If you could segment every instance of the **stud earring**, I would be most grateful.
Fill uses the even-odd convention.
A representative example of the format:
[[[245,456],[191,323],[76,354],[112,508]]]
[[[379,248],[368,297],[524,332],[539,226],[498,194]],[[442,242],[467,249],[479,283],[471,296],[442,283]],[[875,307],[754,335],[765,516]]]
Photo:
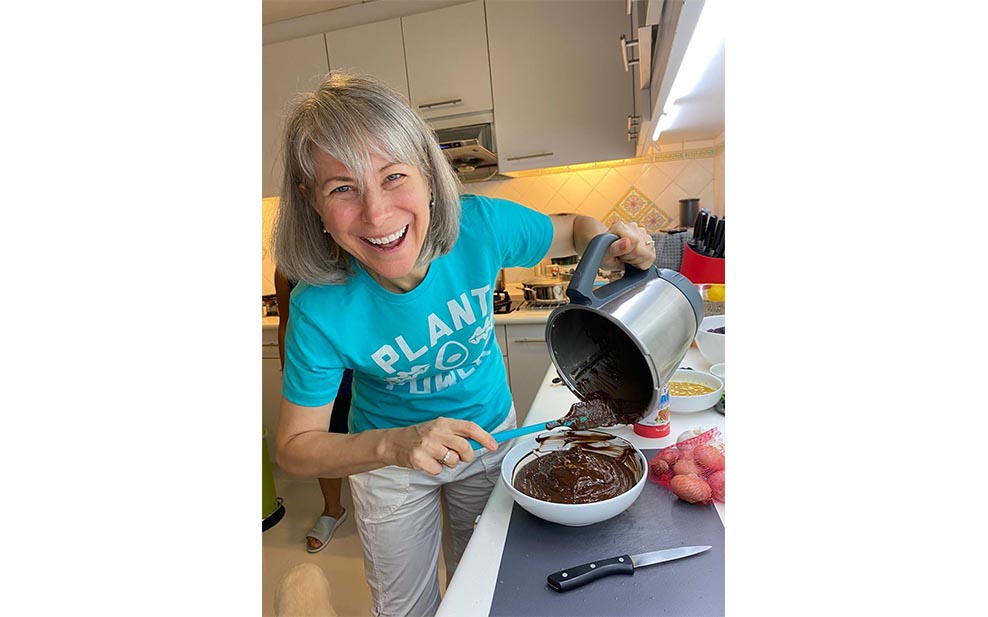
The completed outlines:
[[[429,207],[432,208],[435,206],[435,199],[433,194],[430,194],[430,198]]]
[[[322,230],[324,234],[328,234],[328,232],[325,228]]]

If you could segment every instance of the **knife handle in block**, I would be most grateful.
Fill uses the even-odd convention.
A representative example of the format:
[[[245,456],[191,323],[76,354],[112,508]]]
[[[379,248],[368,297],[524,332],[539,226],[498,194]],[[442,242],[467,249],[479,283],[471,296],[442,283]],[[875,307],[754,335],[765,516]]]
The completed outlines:
[[[550,588],[560,592],[574,589],[599,578],[614,574],[633,574],[634,568],[630,555],[623,555],[616,557],[593,562],[573,567],[548,575],[547,583]]]

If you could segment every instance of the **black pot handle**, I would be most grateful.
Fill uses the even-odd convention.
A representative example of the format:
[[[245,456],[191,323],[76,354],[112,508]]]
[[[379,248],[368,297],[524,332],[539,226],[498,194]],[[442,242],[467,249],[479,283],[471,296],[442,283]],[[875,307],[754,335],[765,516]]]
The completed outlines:
[[[598,307],[615,295],[628,289],[642,284],[648,280],[659,277],[658,269],[653,265],[644,271],[626,263],[624,276],[595,290],[594,282],[603,258],[611,244],[620,238],[616,234],[604,233],[594,237],[588,245],[573,274],[566,293],[571,302],[591,307]]]

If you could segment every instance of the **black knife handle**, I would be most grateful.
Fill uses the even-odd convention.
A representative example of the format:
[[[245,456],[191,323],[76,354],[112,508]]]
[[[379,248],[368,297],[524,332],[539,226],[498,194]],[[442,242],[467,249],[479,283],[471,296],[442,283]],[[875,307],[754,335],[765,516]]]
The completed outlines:
[[[633,574],[634,566],[629,555],[623,555],[616,557],[593,562],[573,567],[548,575],[547,582],[549,587],[559,592],[571,590],[602,577],[614,574]]]

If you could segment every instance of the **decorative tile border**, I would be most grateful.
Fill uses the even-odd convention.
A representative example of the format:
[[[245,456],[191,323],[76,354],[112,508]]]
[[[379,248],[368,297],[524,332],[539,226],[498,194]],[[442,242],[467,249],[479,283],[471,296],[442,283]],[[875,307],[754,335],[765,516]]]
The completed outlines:
[[[633,185],[616,206],[603,217],[602,221],[605,225],[609,226],[618,221],[631,222],[637,223],[646,229],[651,234],[658,234],[662,229],[673,221],[672,217],[644,195]]]

